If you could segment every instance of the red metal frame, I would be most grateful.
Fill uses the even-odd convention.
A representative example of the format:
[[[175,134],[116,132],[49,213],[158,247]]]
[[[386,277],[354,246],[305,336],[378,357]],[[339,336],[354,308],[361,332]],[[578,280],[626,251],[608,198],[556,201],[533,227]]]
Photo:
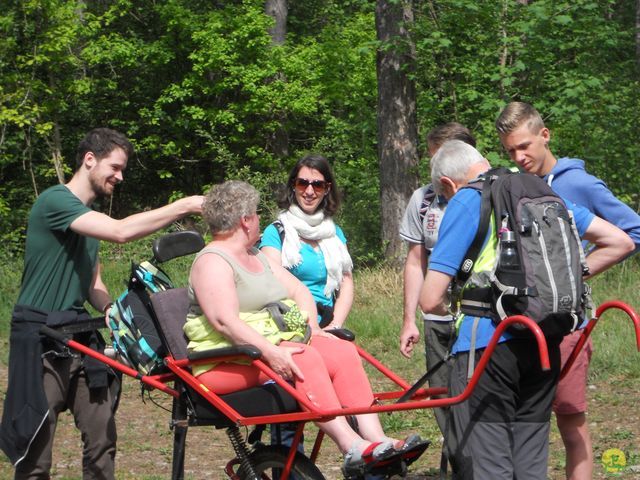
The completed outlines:
[[[620,301],[607,301],[602,304],[596,309],[595,316],[591,319],[583,330],[581,335],[566,363],[562,368],[560,376],[561,379],[568,373],[582,348],[604,312],[610,309],[618,309],[624,311],[630,318],[634,325],[636,340],[636,347],[640,353],[640,318],[636,312],[628,305]]]
[[[148,376],[72,340],[65,341],[68,346],[94,358],[129,376],[136,378],[145,384],[175,397],[180,396],[176,390],[165,384],[178,378],[191,387],[235,424],[244,426],[288,422],[300,422],[284,470],[282,478],[288,478],[306,421],[325,421],[340,416],[397,411],[450,406],[462,402],[470,396],[485,368],[503,332],[510,326],[517,323],[522,324],[532,332],[537,344],[541,365],[544,370],[550,369],[547,345],[540,327],[530,318],[520,315],[507,318],[498,324],[495,332],[479,360],[472,376],[463,392],[453,397],[430,399],[430,397],[447,393],[447,388],[427,388],[418,390],[411,400],[404,403],[381,404],[376,402],[400,398],[411,386],[407,381],[385,366],[365,350],[356,345],[359,355],[401,389],[375,393],[376,403],[368,407],[320,410],[303,397],[287,382],[280,377],[265,363],[258,359],[251,360],[252,364],[272,379],[293,397],[300,404],[301,411],[292,413],[244,417],[214,393],[210,391],[193,376],[189,370],[191,365],[210,363],[213,359],[185,360],[177,360],[170,356],[165,357],[165,363],[171,373]],[[634,323],[637,347],[640,352],[640,319],[635,311],[625,303],[618,301],[604,302],[597,310],[595,317],[589,322],[562,371],[562,375],[566,374],[602,314],[607,310],[613,308],[620,309],[627,313]],[[313,462],[317,458],[324,435],[319,431],[310,457]],[[236,355],[215,358],[215,362],[236,360],[240,358],[246,360],[245,356]],[[233,459],[227,466],[227,472],[233,472]]]

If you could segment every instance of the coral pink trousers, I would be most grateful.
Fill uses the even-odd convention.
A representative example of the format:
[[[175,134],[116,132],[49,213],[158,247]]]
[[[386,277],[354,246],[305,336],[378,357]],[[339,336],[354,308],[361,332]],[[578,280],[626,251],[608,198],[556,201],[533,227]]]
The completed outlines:
[[[361,360],[354,345],[349,342],[332,337],[313,336],[309,345],[284,341],[280,343],[279,347],[303,347],[304,351],[293,356],[294,361],[304,375],[304,381],[295,380],[295,389],[320,409],[335,409],[345,407],[369,407],[373,402],[373,393]],[[199,381],[216,394],[224,394],[248,388],[268,382],[270,379],[256,368],[251,366],[232,363],[223,363],[198,376]]]

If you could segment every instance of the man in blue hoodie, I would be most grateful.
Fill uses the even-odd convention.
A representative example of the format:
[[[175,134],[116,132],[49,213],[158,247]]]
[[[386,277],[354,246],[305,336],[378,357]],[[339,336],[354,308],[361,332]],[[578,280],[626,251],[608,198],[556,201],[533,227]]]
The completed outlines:
[[[634,253],[640,249],[640,216],[629,207],[613,195],[602,180],[587,173],[582,160],[564,157],[557,159],[550,150],[549,145],[551,135],[541,116],[533,106],[522,102],[512,102],[506,106],[496,121],[496,127],[502,144],[511,158],[521,169],[544,178],[559,195],[590,210],[594,214],[617,226],[631,237],[636,246]],[[593,470],[593,452],[586,419],[586,387],[588,368],[592,350],[592,344],[590,338],[571,370],[558,385],[553,407],[566,451],[566,475],[568,479],[591,479]],[[566,361],[582,332],[578,331],[564,339],[561,345],[562,363]]]

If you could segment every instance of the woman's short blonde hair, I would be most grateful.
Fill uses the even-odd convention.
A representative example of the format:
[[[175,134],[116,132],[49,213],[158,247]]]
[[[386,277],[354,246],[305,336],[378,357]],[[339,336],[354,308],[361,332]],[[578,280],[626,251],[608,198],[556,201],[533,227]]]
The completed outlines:
[[[259,201],[259,192],[251,185],[243,181],[231,180],[223,183],[214,185],[207,194],[204,202],[202,215],[212,234],[228,231],[237,226],[242,217],[252,215],[256,213]]]

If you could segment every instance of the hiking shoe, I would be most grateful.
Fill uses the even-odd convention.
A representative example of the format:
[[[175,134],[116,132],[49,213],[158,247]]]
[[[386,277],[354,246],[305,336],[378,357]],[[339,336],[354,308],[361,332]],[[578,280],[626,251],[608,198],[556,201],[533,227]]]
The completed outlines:
[[[394,447],[392,442],[373,442],[361,452],[358,444],[354,445],[345,455],[344,461],[342,469],[345,478],[356,478],[364,474],[365,472],[382,465],[390,461],[401,458],[398,451]]]
[[[429,446],[431,442],[428,440],[423,440],[418,434],[412,434],[405,438],[402,446],[396,450],[401,455],[402,459],[406,464],[408,466],[419,458]]]

